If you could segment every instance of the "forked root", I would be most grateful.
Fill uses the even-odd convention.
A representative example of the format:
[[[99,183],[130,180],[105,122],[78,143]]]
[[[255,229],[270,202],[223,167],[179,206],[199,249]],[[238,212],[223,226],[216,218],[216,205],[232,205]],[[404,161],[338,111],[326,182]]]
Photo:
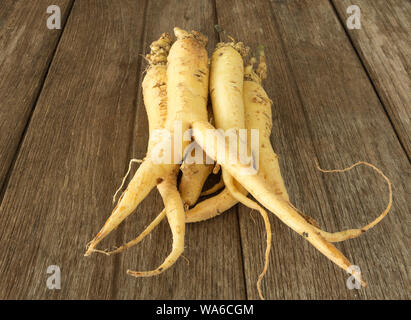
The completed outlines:
[[[233,198],[228,188],[224,190],[215,196],[198,203],[191,209],[186,212],[186,223],[191,223],[203,221],[213,218],[226,211],[238,203],[237,199]],[[166,211],[164,208],[158,215],[145,229],[145,230],[134,239],[119,247],[111,251],[94,249],[94,252],[102,253],[106,255],[110,255],[119,253],[138,244],[140,242],[149,234],[153,231],[156,226],[166,217]]]
[[[107,255],[111,255],[119,253],[141,242],[146,236],[150,234],[159,223],[165,218],[166,214],[166,210],[164,208],[157,217],[145,228],[143,232],[139,234],[136,238],[117,248],[111,251],[105,250],[96,250],[95,248],[94,252],[99,252]]]
[[[158,185],[158,189],[163,199],[166,213],[170,227],[172,232],[173,240],[172,250],[161,265],[154,270],[148,271],[137,271],[127,270],[127,274],[137,277],[148,277],[158,275],[173,265],[178,258],[180,257],[184,250],[185,219],[184,207],[179,193],[176,186],[176,172],[173,172],[165,181]]]
[[[198,203],[191,209],[186,212],[185,223],[191,223],[203,221],[213,218],[228,210],[238,203],[238,200],[233,197],[228,189],[225,189],[215,196]],[[157,225],[166,217],[166,210],[164,209],[146,228],[145,230],[134,239],[116,249],[111,251],[94,249],[94,252],[99,252],[108,255],[119,253],[141,242],[148,234],[152,232]]]
[[[90,243],[85,255],[88,256],[95,251],[95,248],[99,242],[103,239],[112,231],[117,228],[119,224],[133,212],[139,204],[157,184],[160,180],[163,172],[159,166],[155,166],[150,160],[146,160],[141,165],[130,182],[126,190],[122,195],[112,213],[102,228]],[[158,170],[152,170],[157,167]]]
[[[142,84],[144,100],[149,121],[149,136],[147,156],[146,157],[136,172],[125,190],[122,194],[110,216],[102,228],[90,243],[84,256],[88,256],[94,251],[99,242],[103,239],[131,214],[152,189],[158,184],[173,170],[174,166],[166,164],[157,164],[151,158],[151,149],[162,142],[152,137],[152,130],[162,128],[167,114],[166,85],[167,80],[166,69],[167,58],[172,42],[171,37],[167,34],[162,34],[160,38],[152,43],[150,47],[151,51],[147,58],[150,64]],[[141,161],[134,159],[129,163],[129,169],[126,175],[123,179],[121,187],[116,193],[113,199],[115,200],[118,191],[121,190],[131,169],[131,163]]]

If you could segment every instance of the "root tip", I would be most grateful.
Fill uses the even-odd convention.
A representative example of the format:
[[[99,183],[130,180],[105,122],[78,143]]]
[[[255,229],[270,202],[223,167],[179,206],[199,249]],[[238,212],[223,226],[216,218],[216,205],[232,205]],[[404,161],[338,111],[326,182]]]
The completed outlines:
[[[135,277],[141,277],[143,276],[143,272],[134,271],[129,269],[125,272],[129,275]]]
[[[84,256],[86,257],[90,256],[93,252],[94,250],[89,248],[85,253]]]

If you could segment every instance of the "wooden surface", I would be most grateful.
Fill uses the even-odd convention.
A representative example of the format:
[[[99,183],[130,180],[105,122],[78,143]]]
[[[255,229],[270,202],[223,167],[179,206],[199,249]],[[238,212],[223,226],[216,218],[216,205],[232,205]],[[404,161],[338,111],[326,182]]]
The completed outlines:
[[[392,123],[400,141],[403,145],[410,159],[411,156],[411,130],[410,99],[411,86],[410,77],[410,56],[411,48],[410,33],[411,25],[410,20],[411,2],[402,0],[363,0],[359,1],[345,0],[332,0],[338,12],[344,21],[346,8],[353,4],[359,5],[364,15],[361,30],[347,30],[351,39],[354,43],[361,60],[365,67]]]
[[[240,205],[210,221],[188,225],[184,255],[170,270],[155,278],[134,279],[126,275],[126,269],[148,270],[158,265],[171,249],[171,234],[166,220],[138,246],[120,255],[83,257],[85,246],[103,224],[112,208],[111,198],[127,168],[129,158],[144,158],[147,141],[147,120],[141,95],[141,82],[146,63],[142,57],[151,42],[163,32],[171,32],[174,26],[201,31],[209,37],[209,54],[219,39],[213,27],[218,23],[228,34],[252,47],[264,43],[269,70],[264,86],[273,101],[273,141],[292,202],[330,231],[362,226],[378,215],[385,207],[388,195],[384,181],[369,168],[360,167],[344,174],[325,174],[316,170],[314,158],[325,169],[346,167],[359,160],[369,161],[379,167],[393,182],[394,201],[392,211],[379,225],[360,237],[336,245],[361,270],[369,285],[368,289],[350,290],[346,287],[347,275],[271,214],[273,245],[268,273],[263,281],[263,292],[267,299],[409,299],[410,235],[409,228],[411,167],[410,162],[410,66],[409,25],[411,9],[406,0],[384,1],[358,0],[362,15],[362,30],[348,30],[345,25],[347,7],[355,2],[342,0],[294,1],[140,1],[126,0],[54,1],[61,7],[63,30],[47,30],[46,25],[48,2],[31,4],[8,0],[0,2],[0,183],[0,244],[3,253],[0,262],[0,299],[257,299],[256,280],[262,268],[266,234],[259,215]],[[161,198],[154,190],[142,204],[100,247],[110,247],[134,238],[162,208]],[[49,290],[46,285],[48,265],[59,265],[62,273],[62,290]]]
[[[17,150],[23,137],[24,132],[35,106],[62,30],[50,30],[46,28],[46,11],[49,1],[43,0],[27,5],[26,1],[8,1],[0,1],[0,99],[1,103],[0,114],[0,188],[3,187]],[[60,6],[62,17],[61,25],[64,25],[72,4],[72,0],[59,0],[54,3]]]

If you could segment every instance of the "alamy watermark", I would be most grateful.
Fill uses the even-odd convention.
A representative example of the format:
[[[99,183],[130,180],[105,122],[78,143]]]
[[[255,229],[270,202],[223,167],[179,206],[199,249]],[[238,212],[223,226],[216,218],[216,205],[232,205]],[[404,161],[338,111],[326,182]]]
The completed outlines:
[[[361,271],[359,266],[355,265],[352,265],[347,268],[347,273],[351,274],[349,278],[346,281],[346,285],[348,289],[352,290],[353,289],[357,289],[358,291],[361,287]],[[356,277],[353,275],[352,274],[354,273],[358,275],[358,277]]]
[[[47,289],[54,290],[58,289],[57,290],[61,289],[61,271],[59,266],[55,265],[49,265],[47,269],[47,274],[52,274],[47,278],[46,282]]]
[[[361,11],[358,5],[350,5],[347,9],[347,13],[351,15],[347,18],[346,25],[347,23],[347,28],[351,30],[356,29],[361,29]]]
[[[52,15],[48,16],[46,23],[48,29],[52,30],[53,29],[61,29],[61,10],[59,6],[57,5],[49,5],[47,11],[47,13]]]
[[[239,165],[240,174],[244,174],[248,175],[257,174],[259,165],[259,129],[231,129],[227,130],[217,129],[209,129],[205,131],[205,136],[203,137],[204,133],[198,130],[188,129],[183,132],[181,121],[174,121],[172,132],[166,129],[154,129],[150,138],[152,146],[150,157],[153,162],[157,164],[181,164],[183,160],[187,164],[213,164],[215,158],[217,163],[224,165],[226,163]],[[204,142],[204,150],[207,155],[204,160],[203,153],[203,149],[194,141],[197,139]],[[183,142],[188,142],[188,145],[183,149]]]

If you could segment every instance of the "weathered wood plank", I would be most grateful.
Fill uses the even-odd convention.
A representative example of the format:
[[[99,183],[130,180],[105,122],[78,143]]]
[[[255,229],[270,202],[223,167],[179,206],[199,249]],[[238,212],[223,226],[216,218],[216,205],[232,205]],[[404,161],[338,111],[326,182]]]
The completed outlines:
[[[75,2],[30,123],[0,208],[0,245],[3,249],[3,255],[0,261],[1,298],[69,299],[80,298],[111,298],[116,296],[114,283],[117,272],[114,261],[98,255],[88,258],[83,257],[85,246],[106,220],[107,212],[111,206],[111,197],[127,164],[132,135],[140,56],[144,16],[145,1],[112,1],[91,0]],[[46,283],[48,265],[59,265],[62,273],[62,290],[48,290]]]
[[[362,0],[358,1],[344,0],[332,0],[341,19],[344,23],[349,15],[345,12],[350,5],[358,5],[361,11],[361,29],[346,29],[355,46],[382,101],[401,141],[410,158],[411,156],[411,88],[410,69],[411,61],[410,57],[411,47],[410,35],[411,7],[411,2],[402,0]]]
[[[378,98],[328,1],[281,1],[261,2],[217,1],[217,14],[218,22],[228,35],[245,42],[254,48],[260,44],[264,44],[269,67],[269,77],[265,84],[266,90],[274,102],[273,116],[274,126],[272,136],[273,145],[280,157],[280,162],[287,188],[293,203],[304,212],[316,219],[325,229],[330,231],[363,225],[383,210],[387,201],[387,189],[382,179],[378,177],[369,169],[360,168],[345,174],[332,174],[326,175],[316,171],[314,157],[318,158],[321,165],[327,168],[345,167],[359,160],[369,161],[382,169],[392,180],[394,187],[394,204],[391,213],[378,226],[361,237],[337,245],[353,263],[358,264],[369,284],[369,288],[358,291],[351,291],[346,288],[347,275],[276,219],[272,219],[273,237],[273,248],[270,259],[270,267],[263,284],[263,291],[268,299],[340,299],[363,298],[409,298],[407,287],[409,280],[407,269],[410,260],[408,249],[409,232],[404,225],[410,208],[408,202],[410,165]],[[240,206],[240,224],[244,255],[248,298],[258,298],[255,282],[262,268],[265,245],[263,224],[254,212],[255,224],[249,216],[249,209]]]
[[[9,0],[0,1],[0,133],[0,190],[5,182],[6,176],[14,158],[26,126],[41,88],[46,73],[62,30],[49,30],[46,25],[47,15],[46,11],[51,1],[43,0],[33,2]],[[61,8],[61,22],[63,27],[72,4],[72,0],[60,0],[52,2]]]
[[[150,270],[158,266],[171,250],[171,234],[166,220],[146,239],[137,247],[130,249],[120,256],[120,267],[118,271],[118,298],[125,299],[245,299],[244,276],[243,272],[239,231],[236,209],[232,209],[221,217],[205,222],[186,225],[186,243],[184,256],[188,259],[189,263],[183,258],[179,259],[173,267],[157,277],[136,279],[126,275],[126,269],[141,270]],[[144,50],[148,50],[149,44],[163,32],[173,33],[173,28],[177,26],[189,30],[199,30],[208,36],[209,40],[208,44],[209,52],[215,47],[217,36],[214,30],[214,10],[213,1],[183,1],[179,0],[167,1],[149,1],[146,22],[146,32],[144,44]],[[124,224],[123,241],[133,239],[164,207],[156,189],[150,195]],[[148,123],[141,95],[139,92],[134,145],[132,157],[143,158],[145,155],[148,137]]]

